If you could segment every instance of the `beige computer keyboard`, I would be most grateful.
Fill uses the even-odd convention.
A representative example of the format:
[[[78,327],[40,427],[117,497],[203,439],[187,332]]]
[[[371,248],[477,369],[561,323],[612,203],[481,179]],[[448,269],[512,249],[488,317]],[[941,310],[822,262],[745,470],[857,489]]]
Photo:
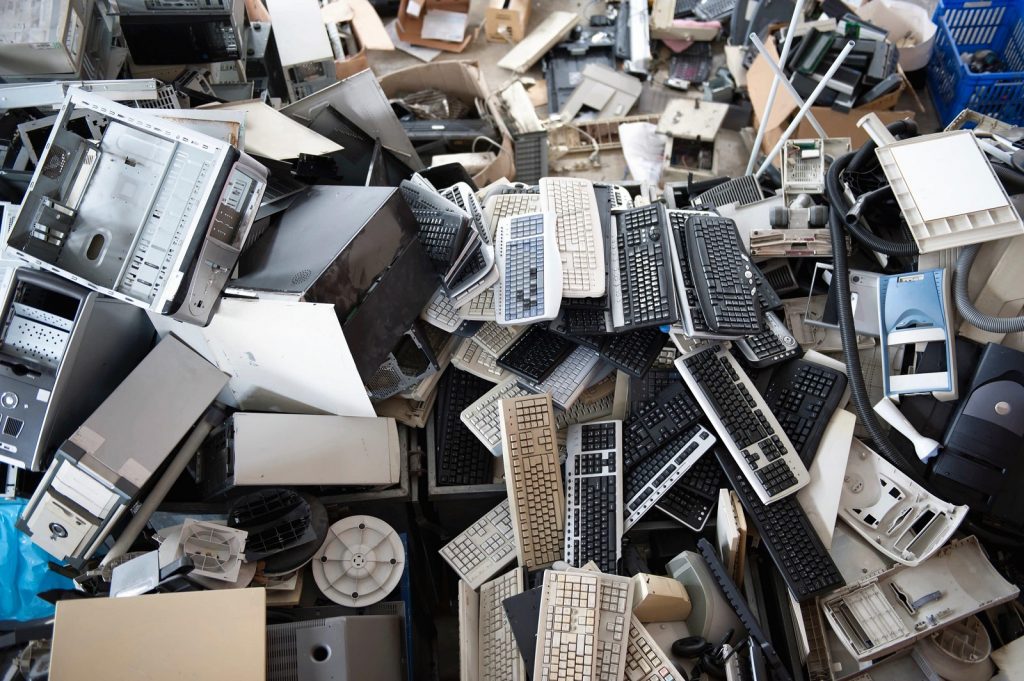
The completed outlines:
[[[502,449],[507,491],[520,565],[532,570],[548,565],[562,558],[565,520],[565,502],[557,449],[553,408],[550,394],[523,396],[500,400]]]

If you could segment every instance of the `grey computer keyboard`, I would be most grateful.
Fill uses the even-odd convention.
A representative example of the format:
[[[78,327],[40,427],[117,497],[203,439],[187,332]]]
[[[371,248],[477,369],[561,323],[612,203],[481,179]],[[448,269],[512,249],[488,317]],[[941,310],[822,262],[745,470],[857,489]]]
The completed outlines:
[[[556,219],[557,248],[562,262],[562,295],[567,298],[596,297],[604,294],[606,269],[599,211],[593,185],[590,181],[576,178],[548,178],[540,179],[540,199],[542,210],[554,212]]]
[[[632,584],[630,578],[580,570],[559,571],[548,570],[544,575],[533,677],[533,681],[564,681],[568,679],[599,681],[622,679],[625,669],[632,604]]]
[[[704,426],[697,425],[686,430],[653,453],[648,455],[626,471],[623,485],[624,511],[624,532],[636,524],[715,443],[715,438]]]
[[[529,391],[520,386],[516,377],[512,376],[497,385],[478,400],[465,409],[460,415],[463,424],[496,456],[501,453],[501,418],[500,401],[504,399],[530,395]]]
[[[557,449],[553,406],[549,395],[531,395],[501,400],[501,419],[502,451],[506,486],[519,564],[531,571],[561,560],[564,546],[565,502]]]
[[[668,219],[664,206],[658,203],[617,213],[612,222],[614,251],[610,298],[613,323],[615,330],[631,329],[670,324],[678,318],[674,289],[669,240]]]
[[[508,500],[506,499],[484,515],[442,548],[440,554],[463,580],[475,590],[511,563],[516,557],[515,537],[513,532]]]
[[[795,492],[810,482],[807,470],[786,434],[761,395],[734,358],[720,342],[676,359],[677,368],[710,422],[763,503],[767,504]]]
[[[546,393],[550,394],[555,405],[562,409],[569,409],[576,401],[600,368],[600,356],[597,351],[587,347],[579,346],[557,365],[551,373],[542,381],[534,381],[519,376],[519,384],[530,392],[537,394]]]
[[[496,237],[496,261],[499,274],[494,303],[496,320],[500,325],[523,324],[552,319],[557,315],[562,293],[560,285],[561,277],[561,263],[555,238],[555,222],[553,212],[520,215],[501,219],[498,225]]]
[[[478,627],[479,681],[526,681],[525,667],[503,607],[503,601],[522,592],[526,572],[521,568],[515,568],[508,572],[480,586]]]
[[[479,234],[471,231],[459,256],[442,278],[442,284],[456,306],[464,306],[472,299],[491,287],[497,282],[499,274],[497,270],[494,249],[490,244],[484,243]]]
[[[567,456],[565,464],[566,502],[565,559],[570,565],[581,567],[592,559],[601,571],[615,573],[621,556],[622,516],[622,421],[610,420],[569,426],[567,437]]]

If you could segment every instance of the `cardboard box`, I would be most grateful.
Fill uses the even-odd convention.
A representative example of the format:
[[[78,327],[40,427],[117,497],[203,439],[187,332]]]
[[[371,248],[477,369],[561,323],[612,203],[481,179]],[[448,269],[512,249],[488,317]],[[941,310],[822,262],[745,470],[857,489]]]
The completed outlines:
[[[504,177],[512,179],[515,172],[514,153],[510,134],[490,93],[477,63],[470,61],[447,61],[414,66],[399,70],[381,77],[378,82],[388,98],[429,88],[433,88],[471,103],[478,98],[484,101],[500,134],[500,149],[495,149],[489,145],[477,146],[480,151],[497,151],[497,158],[490,164],[472,177],[477,186],[484,186]]]
[[[873,110],[886,125],[906,118],[914,119],[914,111],[893,111],[906,85],[901,84],[900,88],[864,106],[853,109],[846,114],[827,107],[812,106],[810,110],[830,137],[849,137],[855,150],[868,140],[868,136],[856,125],[857,120]],[[754,123],[757,127],[765,113],[767,100],[774,74],[770,66],[763,57],[758,54],[747,73],[747,86],[754,113]],[[780,86],[770,115],[762,146],[766,153],[774,147],[789,124],[799,107],[787,91]],[[805,116],[794,133],[791,139],[818,137],[816,133]],[[776,60],[778,56],[774,41],[770,40],[766,45],[767,50]],[[781,155],[776,160],[776,166],[781,162]]]
[[[400,39],[413,45],[417,45],[450,52],[463,52],[475,37],[479,28],[467,27],[463,42],[452,42],[444,40],[423,39],[421,35],[425,16],[432,10],[441,10],[468,14],[470,10],[470,0],[402,0],[397,17],[396,30]]]
[[[682,621],[689,617],[691,610],[691,603],[685,588],[682,583],[671,577],[639,573],[632,578],[634,589],[633,614],[643,623]]]
[[[514,42],[518,42],[523,39],[529,19],[531,6],[529,0],[491,0],[486,10],[484,23],[487,40],[498,42],[505,42],[509,37]]]
[[[118,598],[97,598],[60,601],[56,607],[49,679],[60,681],[222,681],[230,679],[262,681],[266,674],[266,597],[263,588],[245,588],[146,595]]]

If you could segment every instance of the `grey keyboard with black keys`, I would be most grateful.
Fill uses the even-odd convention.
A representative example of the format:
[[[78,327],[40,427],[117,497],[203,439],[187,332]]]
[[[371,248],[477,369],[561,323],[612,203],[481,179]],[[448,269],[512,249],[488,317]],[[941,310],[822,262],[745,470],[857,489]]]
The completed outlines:
[[[567,521],[565,536],[565,560],[577,568],[591,560],[595,561],[602,572],[615,573],[619,557],[622,528],[622,506],[621,421],[605,421],[570,426],[567,438],[567,455],[565,467]]]
[[[700,458],[661,498],[656,504],[656,508],[683,525],[696,532],[702,531],[718,499],[718,492],[723,482],[722,471],[715,457],[708,455]]]

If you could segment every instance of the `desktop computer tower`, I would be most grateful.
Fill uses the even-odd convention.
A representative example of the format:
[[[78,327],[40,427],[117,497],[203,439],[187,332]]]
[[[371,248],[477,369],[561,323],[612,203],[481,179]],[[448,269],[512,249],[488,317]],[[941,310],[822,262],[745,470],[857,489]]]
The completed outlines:
[[[96,553],[117,522],[226,384],[229,377],[174,337],[170,335],[160,342],[110,395],[58,448],[56,455],[16,524],[39,547],[60,561],[79,566]]]
[[[266,681],[400,681],[406,677],[403,650],[403,635],[402,618],[396,615],[357,614],[276,624],[267,626],[267,643],[266,650],[267,668]]]
[[[318,185],[308,188],[240,258],[237,278],[231,282],[231,291],[250,296],[263,293],[289,296],[309,302],[333,304],[357,369],[364,383],[368,383],[441,284],[418,237],[418,227],[409,207],[396,188]]]
[[[245,15],[243,0],[113,0],[124,38],[134,63],[140,65],[162,65],[195,64],[241,60],[246,59],[243,36]]]
[[[272,86],[276,75],[284,81],[276,86],[282,91],[274,93],[293,102],[310,95],[337,81],[335,58],[317,0],[267,0],[266,4],[271,18],[272,32],[268,50],[268,57],[281,70],[271,67]]]
[[[206,498],[254,486],[389,486],[399,483],[401,450],[396,422],[392,419],[318,415],[237,412],[212,432],[204,442],[195,461],[194,474]]]
[[[48,272],[17,268],[1,312],[0,343],[0,461],[21,468],[38,471],[43,469],[53,451],[105,399],[139,362],[152,345],[154,332],[145,312],[137,307],[105,297]]]
[[[44,79],[81,77],[81,70],[94,15],[95,0],[16,0],[5,4],[0,11],[0,77]]]
[[[111,297],[193,324],[206,325],[246,240],[266,185],[267,169],[229,144],[145,112],[117,104],[104,97],[74,89],[69,92],[34,173],[8,241],[9,250],[21,259]],[[103,118],[102,132],[95,138],[70,128],[69,123],[79,111]]]

